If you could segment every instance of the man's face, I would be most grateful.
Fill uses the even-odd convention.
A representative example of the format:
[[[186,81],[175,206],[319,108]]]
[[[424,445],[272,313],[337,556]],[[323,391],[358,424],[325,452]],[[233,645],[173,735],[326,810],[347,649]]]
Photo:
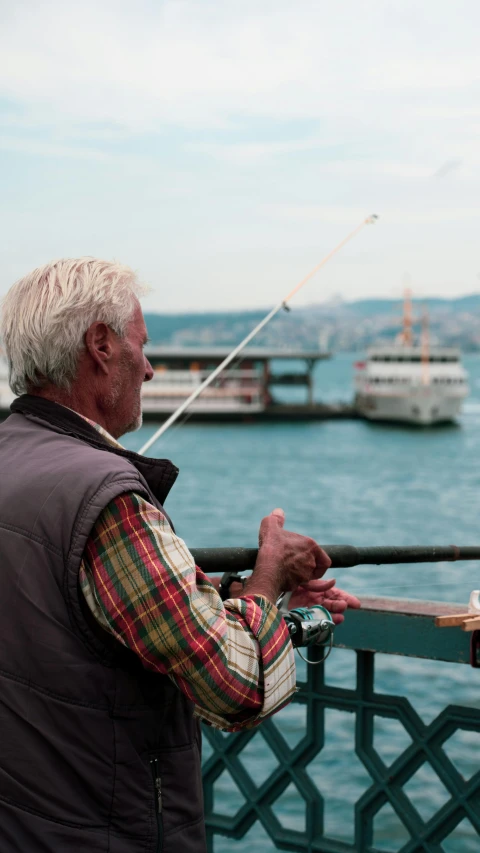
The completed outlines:
[[[147,341],[147,332],[140,304],[137,302],[133,316],[128,326],[124,338],[119,339],[119,354],[115,373],[112,383],[111,397],[108,402],[112,415],[112,421],[115,431],[111,433],[116,437],[139,428],[142,424],[141,395],[142,383],[151,379],[155,373],[144,354],[143,349]]]

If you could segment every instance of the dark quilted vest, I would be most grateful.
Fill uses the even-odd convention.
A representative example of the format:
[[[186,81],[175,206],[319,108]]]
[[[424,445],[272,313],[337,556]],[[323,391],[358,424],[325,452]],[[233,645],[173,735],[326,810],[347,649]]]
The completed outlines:
[[[166,460],[150,460],[112,448],[83,419],[58,405],[26,395],[12,405],[13,414],[0,426],[0,853],[158,853],[201,853],[205,850],[198,728],[193,718],[193,706],[168,678],[144,670],[139,659],[97,627],[86,608],[78,583],[78,572],[86,542],[94,523],[109,501],[123,492],[135,490],[160,508],[179,471]],[[159,810],[155,778],[161,779],[163,807]]]

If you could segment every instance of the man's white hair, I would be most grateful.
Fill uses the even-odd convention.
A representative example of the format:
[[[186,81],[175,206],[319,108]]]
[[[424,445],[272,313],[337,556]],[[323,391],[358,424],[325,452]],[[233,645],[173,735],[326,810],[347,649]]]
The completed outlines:
[[[27,392],[32,388],[51,383],[60,388],[69,390],[77,371],[78,357],[84,346],[84,334],[94,321],[104,322],[120,336],[124,336],[135,309],[136,299],[146,290],[138,283],[135,273],[129,267],[113,262],[85,257],[76,259],[61,259],[37,268],[12,286],[3,301],[0,330],[9,364],[9,384],[15,395]]]

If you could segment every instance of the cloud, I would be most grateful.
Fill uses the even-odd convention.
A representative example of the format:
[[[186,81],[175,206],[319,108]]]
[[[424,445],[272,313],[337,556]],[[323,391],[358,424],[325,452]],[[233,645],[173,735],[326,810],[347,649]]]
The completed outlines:
[[[319,242],[325,251],[373,210],[381,215],[380,225],[347,251],[344,260],[327,268],[332,289],[354,297],[367,288],[380,290],[405,263],[429,288],[462,286],[476,270],[476,208],[480,179],[479,121],[480,65],[477,34],[480,15],[478,0],[402,0],[401,4],[379,0],[193,0],[84,0],[80,5],[51,0],[20,0],[3,4],[0,47],[0,147],[9,153],[0,202],[5,251],[2,269],[10,280],[47,257],[68,253],[120,257],[142,269],[145,278],[170,282],[163,296],[172,307],[202,302],[205,307],[239,294],[237,304],[263,304],[317,255]],[[272,291],[257,287],[260,274]],[[462,169],[447,165],[462,160]],[[448,180],[431,180],[448,173]]]
[[[407,102],[414,92],[446,97],[474,84],[480,74],[474,22],[480,18],[476,0],[463,0],[464,13],[468,10],[469,27],[460,28],[458,7],[432,0],[426,0],[421,9],[411,0],[385,14],[384,0],[363,0],[361,6],[351,0],[332,4],[326,0],[298,0],[294,5],[286,0],[236,3],[231,0],[163,0],[138,0],[135,6],[122,0],[84,1],[81,6],[51,0],[40,4],[30,0],[18,0],[7,9],[0,36],[0,77],[2,94],[24,105],[33,123],[64,118],[67,122],[116,123],[132,132],[155,130],[166,123],[187,127],[228,128],[235,116],[266,116],[276,119],[312,118],[342,123],[347,115],[350,125],[400,126],[416,104]],[[460,56],[454,41],[463,38]]]
[[[86,160],[99,160],[106,161],[112,158],[108,153],[92,148],[92,149],[53,143],[40,140],[22,138],[18,136],[10,136],[3,134],[0,137],[0,150],[11,151],[17,153],[21,152],[38,156],[58,157],[62,157]]]
[[[329,148],[325,141],[316,137],[296,140],[244,142],[216,143],[186,143],[184,148],[188,151],[204,154],[215,159],[222,159],[228,162],[246,164],[273,157],[294,154],[301,152],[317,150],[321,151]]]

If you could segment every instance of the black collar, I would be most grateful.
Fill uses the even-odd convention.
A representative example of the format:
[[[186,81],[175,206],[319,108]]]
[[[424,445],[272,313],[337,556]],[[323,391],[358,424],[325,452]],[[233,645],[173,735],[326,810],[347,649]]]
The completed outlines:
[[[15,414],[21,414],[32,419],[40,420],[56,431],[73,436],[99,449],[116,454],[128,459],[144,477],[159,502],[163,504],[179,473],[179,469],[168,460],[145,457],[131,451],[114,447],[89,423],[81,416],[64,406],[38,396],[25,394],[15,399],[9,409]]]

